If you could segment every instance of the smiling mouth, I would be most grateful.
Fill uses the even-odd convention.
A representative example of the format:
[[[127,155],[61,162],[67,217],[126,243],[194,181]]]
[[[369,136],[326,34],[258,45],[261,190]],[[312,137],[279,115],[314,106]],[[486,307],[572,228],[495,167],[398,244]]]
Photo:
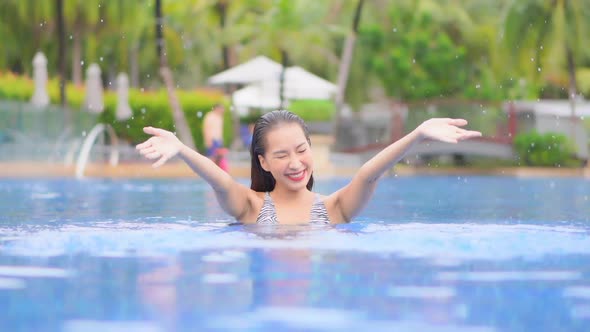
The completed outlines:
[[[303,180],[305,177],[306,171],[305,169],[297,173],[291,173],[286,175],[290,180],[298,182]]]

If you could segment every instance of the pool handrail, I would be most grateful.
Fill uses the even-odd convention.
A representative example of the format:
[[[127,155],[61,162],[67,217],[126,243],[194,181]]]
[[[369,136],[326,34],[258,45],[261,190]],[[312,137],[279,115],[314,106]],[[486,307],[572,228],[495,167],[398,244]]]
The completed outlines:
[[[75,175],[78,180],[84,177],[84,172],[89,158],[90,152],[98,136],[105,131],[110,136],[111,144],[111,148],[109,162],[110,166],[117,166],[119,159],[118,138],[112,126],[108,124],[98,123],[92,129],[84,141],[76,162],[76,168]]]

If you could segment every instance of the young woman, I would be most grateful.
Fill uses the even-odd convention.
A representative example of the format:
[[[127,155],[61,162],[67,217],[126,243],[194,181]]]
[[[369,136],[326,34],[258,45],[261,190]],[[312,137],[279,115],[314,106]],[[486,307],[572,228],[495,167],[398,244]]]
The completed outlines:
[[[157,160],[152,167],[158,167],[177,154],[201,177],[211,185],[222,208],[230,215],[242,223],[285,224],[318,223],[339,223],[348,222],[361,211],[372,195],[380,177],[404,156],[413,145],[425,139],[429,139],[452,143],[471,138],[481,136],[481,132],[466,130],[459,127],[467,125],[467,121],[462,119],[435,118],[426,121],[404,137],[390,145],[364,164],[356,173],[349,184],[328,196],[323,196],[312,192],[314,166],[308,129],[302,119],[291,112],[281,110],[266,113],[255,124],[250,150],[251,156],[251,184],[250,188],[240,184],[208,158],[188,148],[172,132],[152,127],[144,127],[144,132],[154,136],[137,146],[138,151],[148,159]]]

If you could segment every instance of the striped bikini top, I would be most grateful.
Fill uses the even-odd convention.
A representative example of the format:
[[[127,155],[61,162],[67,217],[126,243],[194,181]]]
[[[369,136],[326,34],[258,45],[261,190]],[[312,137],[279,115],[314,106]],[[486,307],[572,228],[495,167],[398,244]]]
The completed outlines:
[[[261,209],[256,221],[257,224],[278,224],[277,216],[275,207],[269,192],[266,192],[262,208]],[[329,224],[330,222],[326,207],[319,194],[316,193],[312,206],[310,216],[310,224]]]

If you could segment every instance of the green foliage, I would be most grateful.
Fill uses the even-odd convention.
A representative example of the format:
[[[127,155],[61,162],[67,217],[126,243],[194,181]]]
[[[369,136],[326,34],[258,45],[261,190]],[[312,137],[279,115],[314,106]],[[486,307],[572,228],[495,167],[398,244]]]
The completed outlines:
[[[364,24],[359,33],[359,47],[362,51],[361,62],[366,71],[362,74],[364,79],[369,73],[375,75],[383,86],[387,96],[409,101],[438,98],[465,98],[485,100],[502,100],[506,92],[498,88],[497,79],[490,68],[482,51],[477,49],[480,45],[476,43],[470,48],[466,41],[471,30],[461,31],[461,25],[470,26],[464,11],[455,7],[454,13],[465,22],[446,21],[446,17],[436,14],[438,10],[429,9],[416,2],[412,3],[399,4],[390,12],[387,27],[379,22]],[[470,51],[476,51],[480,53],[479,57],[470,58]],[[424,2],[437,8],[436,2]]]
[[[574,148],[572,144],[565,135],[561,134],[553,133],[540,134],[536,132],[517,134],[514,140],[514,146],[520,160],[527,166],[538,166],[561,167],[576,166],[576,160],[572,157],[574,154]]]

